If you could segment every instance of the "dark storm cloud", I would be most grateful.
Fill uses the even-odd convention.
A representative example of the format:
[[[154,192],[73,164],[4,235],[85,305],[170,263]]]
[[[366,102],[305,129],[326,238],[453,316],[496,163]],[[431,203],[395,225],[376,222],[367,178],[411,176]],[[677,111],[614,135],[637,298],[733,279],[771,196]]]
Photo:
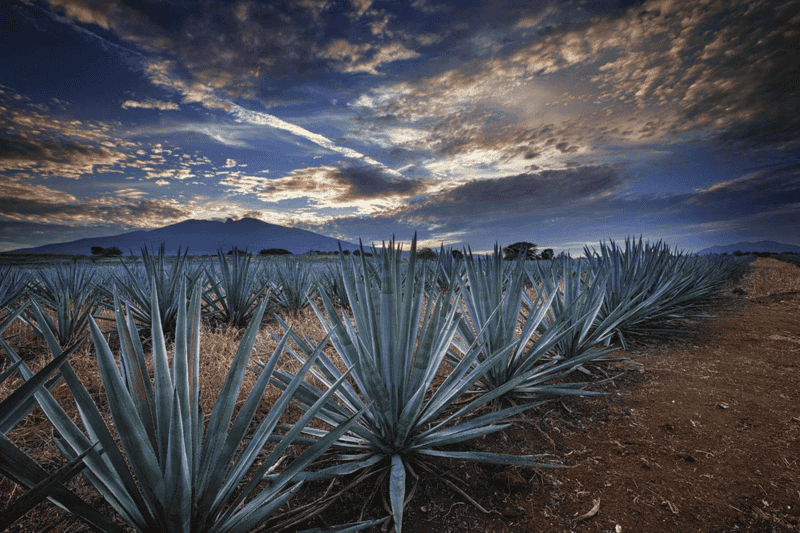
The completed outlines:
[[[43,225],[68,226],[77,228],[106,227],[110,224],[120,228],[148,229],[178,222],[192,217],[194,213],[192,207],[183,202],[158,199],[141,199],[126,197],[124,193],[119,196],[107,196],[87,201],[79,201],[71,195],[42,186],[34,186],[4,183],[0,187],[0,220],[4,223],[26,223]],[[17,242],[25,242],[28,236],[19,234]]]
[[[626,101],[641,107],[655,105],[676,105],[679,119],[673,126],[679,130],[702,128],[726,132],[728,140],[739,138],[749,144],[777,144],[795,140],[800,112],[800,93],[794,90],[800,83],[800,65],[796,60],[796,51],[800,46],[800,1],[780,2],[740,0],[731,2],[717,0],[701,3],[687,3],[653,0],[626,11],[623,16],[612,18],[599,17],[588,24],[582,31],[560,32],[548,37],[515,56],[515,60],[525,63],[530,73],[553,73],[582,66],[597,68],[590,80],[603,90],[599,98],[608,102]],[[787,127],[780,129],[783,136],[767,129],[741,128],[742,124],[773,120],[780,117]],[[617,55],[610,62],[607,58],[609,54]]]
[[[39,139],[0,132],[0,171],[12,171],[66,177],[77,179],[93,172],[96,167],[108,165],[113,166],[127,158],[125,154],[111,147],[61,139]]]
[[[425,187],[423,183],[417,180],[391,178],[379,169],[373,167],[359,166],[339,167],[330,173],[331,179],[345,187],[346,191],[337,197],[342,201],[349,201],[359,199],[373,199],[391,195],[412,196],[423,191]]]
[[[584,207],[618,190],[624,184],[624,178],[617,169],[607,167],[580,167],[556,171],[552,170],[495,179],[473,180],[454,188],[430,195],[418,204],[399,209],[397,214],[433,221],[448,219],[452,222],[460,219],[472,220],[476,217],[493,218],[502,217],[504,213],[517,215],[518,210],[528,213],[532,211],[541,212],[579,206]]]
[[[391,28],[405,25],[405,19],[363,1],[346,4],[321,0],[217,2],[213,3],[187,0],[166,3],[160,2],[125,0],[111,3],[88,0],[48,0],[54,9],[83,24],[93,24],[113,32],[120,39],[148,52],[151,57],[143,63],[147,77],[154,74],[146,69],[155,61],[154,54],[170,60],[169,75],[198,91],[201,86],[221,97],[232,99],[258,99],[267,104],[287,102],[284,90],[303,82],[317,80],[330,71],[376,74],[389,63],[419,57],[417,49],[440,41],[437,35]]]
[[[734,210],[740,213],[752,213],[773,210],[782,210],[787,207],[797,208],[797,215],[795,219],[800,220],[800,164],[795,164],[772,167],[757,170],[738,178],[716,184],[695,194],[688,197],[689,202],[710,210]]]
[[[703,139],[716,138],[739,153],[760,149],[798,149],[800,122],[800,63],[794,58],[800,46],[800,2],[743,1],[690,3],[652,0],[614,9],[609,6],[532,11],[504,33],[481,31],[478,24],[469,35],[494,51],[487,57],[476,52],[445,71],[428,71],[404,81],[372,87],[354,106],[370,136],[398,126],[419,128],[418,140],[403,142],[404,147],[448,157],[481,149],[499,150],[507,160],[535,154],[558,157],[600,151],[612,143],[683,142],[687,135]],[[508,46],[503,35],[514,35],[522,45]],[[534,34],[523,39],[519,32],[529,24]],[[549,17],[555,24],[542,26]],[[470,16],[453,12],[452,17]]]

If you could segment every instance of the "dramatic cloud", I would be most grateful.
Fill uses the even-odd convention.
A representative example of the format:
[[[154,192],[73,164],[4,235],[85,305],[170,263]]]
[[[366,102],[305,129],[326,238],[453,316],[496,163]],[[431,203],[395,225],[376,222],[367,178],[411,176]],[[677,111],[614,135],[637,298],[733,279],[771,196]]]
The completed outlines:
[[[243,194],[254,194],[263,202],[274,203],[292,199],[306,199],[317,208],[356,209],[359,214],[369,214],[392,208],[397,208],[411,197],[424,191],[425,187],[420,181],[394,178],[372,167],[347,167],[323,166],[312,168],[298,169],[281,178],[268,178],[242,175],[238,172],[230,172],[221,183],[229,187],[228,191]]]
[[[800,44],[800,0],[705,0],[693,3],[658,0],[632,2],[439,0],[400,2],[309,0],[174,1],[14,0],[0,8],[15,30],[2,34],[8,49],[0,76],[0,247],[10,248],[9,228],[93,228],[85,236],[114,229],[155,227],[190,218],[253,216],[273,223],[303,227],[350,240],[382,240],[394,233],[418,233],[422,242],[469,243],[485,251],[495,241],[533,240],[557,249],[581,249],[582,243],[634,233],[674,239],[686,247],[781,236],[796,243],[800,149],[800,65],[794,57]]]

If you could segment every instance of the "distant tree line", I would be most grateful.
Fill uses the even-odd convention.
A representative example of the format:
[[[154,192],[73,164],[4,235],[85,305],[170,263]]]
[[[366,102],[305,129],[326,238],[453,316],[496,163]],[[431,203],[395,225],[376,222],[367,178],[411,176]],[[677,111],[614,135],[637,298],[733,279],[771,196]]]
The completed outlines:
[[[502,248],[504,260],[515,260],[524,255],[526,260],[549,260],[553,259],[554,255],[553,249],[549,248],[544,249],[538,254],[536,253],[538,248],[536,244],[527,242],[518,242]],[[417,260],[437,260],[437,253],[430,248],[426,247],[417,251],[416,256]],[[458,259],[463,258],[463,252],[454,249],[450,251],[454,258]]]
[[[122,251],[117,247],[110,247],[106,248],[98,246],[91,247],[91,252],[93,256],[107,257],[118,256],[122,256]]]

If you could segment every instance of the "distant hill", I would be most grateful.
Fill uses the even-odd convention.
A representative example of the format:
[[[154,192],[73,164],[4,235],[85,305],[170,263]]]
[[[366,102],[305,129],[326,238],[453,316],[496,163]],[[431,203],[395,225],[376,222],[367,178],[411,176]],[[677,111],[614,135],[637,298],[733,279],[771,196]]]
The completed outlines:
[[[175,254],[179,247],[183,252],[188,248],[189,255],[214,255],[219,247],[226,251],[236,247],[256,254],[263,249],[277,248],[287,250],[295,255],[312,251],[337,251],[340,241],[343,250],[353,251],[359,249],[357,245],[345,242],[304,230],[271,224],[253,218],[243,218],[236,221],[229,219],[225,221],[189,220],[152,230],[140,230],[107,237],[89,238],[63,243],[52,244],[31,248],[14,250],[8,253],[26,253],[91,255],[91,248],[96,246],[104,248],[117,247],[126,255],[140,255],[142,246],[156,250],[164,242],[167,254]]]
[[[800,253],[800,246],[785,244],[766,240],[757,242],[742,242],[726,246],[714,246],[698,251],[697,255],[712,254],[722,254],[724,253],[731,254],[736,251],[746,252],[763,252],[780,254],[788,252],[793,253]]]

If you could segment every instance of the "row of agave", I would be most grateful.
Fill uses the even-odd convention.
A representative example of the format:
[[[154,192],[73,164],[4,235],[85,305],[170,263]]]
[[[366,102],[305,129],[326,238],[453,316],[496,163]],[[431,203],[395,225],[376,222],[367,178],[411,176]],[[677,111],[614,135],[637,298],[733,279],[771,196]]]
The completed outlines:
[[[241,328],[246,326],[260,301],[271,297],[275,306],[294,312],[308,305],[306,296],[314,294],[319,281],[314,270],[300,260],[252,263],[252,256],[235,250],[230,258],[220,251],[216,261],[191,261],[186,253],[167,258],[162,247],[156,255],[142,249],[142,262],[133,264],[121,260],[118,268],[111,269],[84,263],[57,263],[48,268],[39,268],[31,272],[17,269],[0,270],[0,309],[15,306],[29,297],[50,312],[41,316],[48,328],[55,333],[60,345],[65,346],[88,334],[89,316],[96,316],[102,308],[113,310],[115,296],[131,307],[136,323],[141,327],[149,327],[152,315],[150,293],[153,285],[158,295],[161,324],[165,331],[173,331],[180,302],[178,290],[180,284],[187,283],[190,287],[199,282],[202,286],[202,315]],[[37,319],[29,309],[24,316],[34,328],[38,328]]]
[[[281,519],[277,511],[305,482],[355,474],[362,480],[374,474],[386,482],[395,530],[402,531],[403,509],[410,497],[406,479],[420,471],[435,471],[435,458],[547,467],[542,458],[452,449],[456,445],[508,427],[509,419],[556,395],[587,395],[586,383],[568,381],[576,369],[607,354],[619,342],[655,324],[665,326],[693,313],[697,302],[714,294],[731,275],[741,271],[742,262],[709,261],[672,254],[663,245],[642,245],[640,240],[619,248],[612,243],[578,261],[564,256],[551,263],[503,262],[499,252],[481,259],[467,252],[463,263],[418,264],[413,241],[407,262],[394,242],[368,256],[342,257],[316,301],[298,281],[297,288],[329,334],[319,345],[296,334],[277,317],[285,329],[270,360],[259,364],[259,379],[234,418],[236,398],[268,303],[267,292],[245,256],[219,257],[218,270],[203,268],[211,287],[204,287],[200,274],[192,275],[185,257],[169,264],[162,257],[147,257],[149,289],[131,294],[119,284],[111,298],[121,352],[115,357],[90,311],[86,316],[119,444],[66,359],[74,348],[65,349],[43,299],[35,296],[19,307],[10,306],[0,330],[0,344],[14,366],[0,376],[0,382],[16,370],[26,381],[21,393],[0,403],[0,426],[3,436],[38,404],[58,431],[56,443],[127,523],[137,531],[248,531],[262,527],[289,528],[304,516]],[[248,324],[220,395],[207,423],[199,404],[199,340],[203,309]],[[101,530],[117,530],[110,521],[83,503],[17,449],[18,461],[0,462],[3,473],[26,487],[45,486],[40,492]],[[55,359],[36,376],[2,336],[10,321],[26,317],[44,337]],[[82,430],[49,393],[55,371],[68,386],[80,411]],[[284,392],[265,416],[257,417],[261,395],[271,382]],[[152,381],[148,373],[139,328],[146,317],[152,334]],[[277,424],[290,400],[302,405],[305,415],[290,427]],[[175,348],[170,365],[164,336],[164,314],[174,312]],[[285,350],[303,363],[296,375],[278,368],[276,361]],[[287,468],[277,471],[288,446],[308,446]],[[21,282],[10,274],[0,294],[10,304]],[[322,351],[330,341],[346,370]],[[297,281],[303,267],[293,263],[283,274]],[[378,523],[373,521],[335,528],[352,532]],[[511,406],[484,408],[498,398],[512,398]],[[0,441],[5,457],[16,447],[4,437]],[[334,465],[321,468],[314,467],[325,452]],[[326,422],[327,431],[310,422],[315,419]],[[273,444],[266,458],[261,455],[270,440]],[[625,292],[632,283],[638,292]]]

